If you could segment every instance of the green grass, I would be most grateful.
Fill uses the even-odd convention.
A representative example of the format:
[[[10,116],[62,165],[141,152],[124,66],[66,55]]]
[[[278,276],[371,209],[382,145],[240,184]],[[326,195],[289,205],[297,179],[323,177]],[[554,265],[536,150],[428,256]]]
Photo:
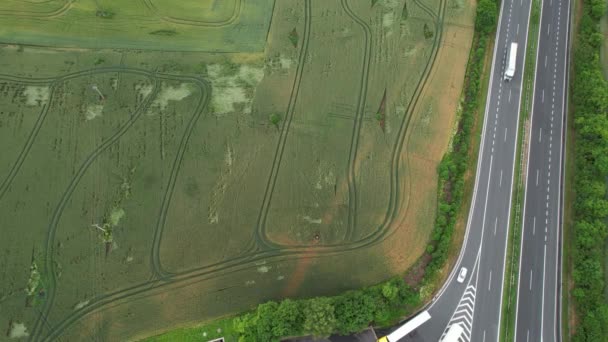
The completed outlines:
[[[195,342],[212,340],[223,336],[226,342],[235,342],[239,339],[237,333],[234,329],[234,317],[230,317],[204,324],[199,326],[179,328],[160,335],[155,336],[143,339],[142,342],[171,342],[175,341],[184,342]]]
[[[501,341],[510,341],[513,337],[516,309],[520,247],[522,223],[521,218],[523,207],[525,185],[522,173],[526,165],[521,163],[527,161],[527,156],[522,151],[525,132],[525,124],[529,116],[531,109],[538,37],[540,21],[540,0],[533,0],[532,5],[527,44],[522,97],[522,104],[520,112],[519,133],[517,139],[517,149],[515,165],[514,192],[514,199],[511,209],[511,225],[508,236],[509,247],[507,253],[507,260],[505,272],[503,302],[502,310]]]
[[[188,0],[180,1],[180,6],[174,6],[170,0],[128,1],[117,0],[105,0],[101,8],[98,1],[78,1],[66,4],[57,1],[40,4],[15,5],[11,2],[0,6],[0,18],[3,24],[0,30],[0,39],[6,43],[32,45],[87,48],[116,48],[191,51],[251,52],[264,50],[270,23],[274,1],[270,0],[252,1],[221,1],[215,6],[211,0],[198,1]]]

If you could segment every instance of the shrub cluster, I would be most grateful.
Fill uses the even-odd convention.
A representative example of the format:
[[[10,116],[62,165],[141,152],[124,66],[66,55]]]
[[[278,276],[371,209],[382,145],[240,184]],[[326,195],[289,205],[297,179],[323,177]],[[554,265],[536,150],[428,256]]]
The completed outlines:
[[[427,249],[432,258],[425,271],[425,283],[433,280],[439,269],[443,267],[447,258],[452,236],[458,213],[461,209],[464,191],[464,177],[471,154],[470,149],[472,130],[480,99],[486,94],[481,94],[481,85],[485,53],[490,35],[495,29],[497,14],[497,6],[494,0],[479,0],[477,8],[475,26],[476,32],[465,77],[464,100],[461,116],[456,134],[453,139],[451,152],[445,154],[438,167],[439,189],[438,208],[434,231],[432,237],[432,242]]]
[[[602,73],[602,67],[600,59],[600,51],[603,38],[599,26],[600,18],[606,11],[605,0],[591,0],[583,4],[583,12],[577,37],[577,44],[573,53],[574,71],[573,82],[571,86],[575,133],[574,145],[575,153],[575,170],[574,177],[575,199],[573,207],[574,213],[574,240],[572,253],[574,289],[572,294],[575,300],[578,319],[578,326],[573,341],[608,341],[608,308],[604,296],[604,272],[603,265],[604,247],[607,235],[606,219],[608,215],[608,202],[606,196],[606,184],[608,177],[608,85]]]
[[[344,335],[355,333],[364,329],[371,324],[388,324],[403,316],[406,311],[419,303],[418,293],[412,289],[401,279],[395,278],[382,284],[349,292],[333,297],[321,297],[298,300],[286,299],[279,303],[272,301],[260,304],[255,311],[241,316],[234,320],[235,329],[239,334],[239,342],[259,342],[277,341],[288,336],[312,335],[316,337],[325,337],[335,332]]]

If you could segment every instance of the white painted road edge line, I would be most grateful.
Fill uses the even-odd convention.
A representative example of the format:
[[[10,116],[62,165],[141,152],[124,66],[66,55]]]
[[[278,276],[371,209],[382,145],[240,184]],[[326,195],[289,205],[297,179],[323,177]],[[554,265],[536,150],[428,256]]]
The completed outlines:
[[[546,267],[546,243],[544,246],[543,271],[542,291],[541,308],[541,325],[540,334],[541,336],[540,341],[543,341],[544,318],[544,310],[545,290],[545,281],[546,275],[545,271]]]
[[[460,266],[465,253],[471,226],[472,214],[474,211],[478,188],[481,167],[483,163],[483,157],[479,157],[476,170],[474,188],[471,205],[469,210],[466,228],[462,246],[460,250],[458,258],[454,267],[450,273],[447,280],[437,294],[435,298],[437,299],[441,297],[445,291],[450,285]],[[494,44],[494,48],[488,88],[488,92],[486,96],[486,106],[485,108],[480,147],[478,156],[483,156],[485,144],[486,128],[487,126],[491,91],[495,72],[496,61],[498,60],[497,52],[498,48],[498,44]],[[500,27],[503,16],[504,1],[500,9],[497,27]],[[426,310],[430,310],[438,300],[433,300],[426,308]],[[500,31],[497,31],[497,42]]]

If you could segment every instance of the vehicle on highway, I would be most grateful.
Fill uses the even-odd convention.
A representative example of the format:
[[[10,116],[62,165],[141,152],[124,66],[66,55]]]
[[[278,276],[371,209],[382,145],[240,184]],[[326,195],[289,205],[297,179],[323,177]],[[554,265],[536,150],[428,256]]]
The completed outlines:
[[[516,60],[518,43],[512,42],[509,50],[508,63],[507,67],[505,71],[504,78],[505,81],[510,81],[513,77],[515,73],[516,65]]]
[[[457,278],[457,280],[460,284],[461,283],[465,280],[468,271],[466,267],[462,267]]]
[[[458,342],[464,331],[463,327],[458,323],[452,325],[446,334],[441,341],[442,342]]]
[[[424,311],[419,314],[401,326],[391,333],[386,336],[379,338],[377,342],[396,342],[398,341],[413,331],[421,325],[430,319],[431,317],[428,311]]]

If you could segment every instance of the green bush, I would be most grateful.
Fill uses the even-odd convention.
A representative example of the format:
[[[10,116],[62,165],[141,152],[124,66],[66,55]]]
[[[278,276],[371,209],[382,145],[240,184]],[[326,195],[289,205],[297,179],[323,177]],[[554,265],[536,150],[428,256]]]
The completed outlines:
[[[321,297],[309,299],[297,300],[286,299],[279,303],[271,301],[259,305],[254,312],[242,315],[234,320],[234,327],[238,334],[240,342],[258,342],[278,341],[282,338],[290,336],[311,335],[318,337],[325,337],[335,332],[342,334],[351,334],[361,331],[371,324],[387,325],[393,323],[401,317],[410,309],[419,304],[418,292],[411,288],[401,279],[396,278],[375,286],[347,292],[341,295],[333,297]]]
[[[599,28],[599,20],[606,10],[605,0],[592,0],[583,4],[583,13],[580,21],[576,47],[573,54],[574,74],[571,90],[571,98],[574,109],[575,146],[575,162],[574,185],[575,192],[572,261],[573,267],[572,276],[575,286],[572,294],[576,303],[578,326],[572,341],[608,341],[608,306],[605,302],[604,293],[604,279],[603,250],[608,233],[606,223],[608,212],[608,202],[606,198],[606,181],[608,174],[608,85],[603,75],[601,62],[599,56],[603,38]]]
[[[477,32],[481,35],[486,35],[493,31],[496,25],[497,15],[498,11],[496,2],[492,0],[479,0],[477,6],[476,16],[475,23],[475,28]]]

